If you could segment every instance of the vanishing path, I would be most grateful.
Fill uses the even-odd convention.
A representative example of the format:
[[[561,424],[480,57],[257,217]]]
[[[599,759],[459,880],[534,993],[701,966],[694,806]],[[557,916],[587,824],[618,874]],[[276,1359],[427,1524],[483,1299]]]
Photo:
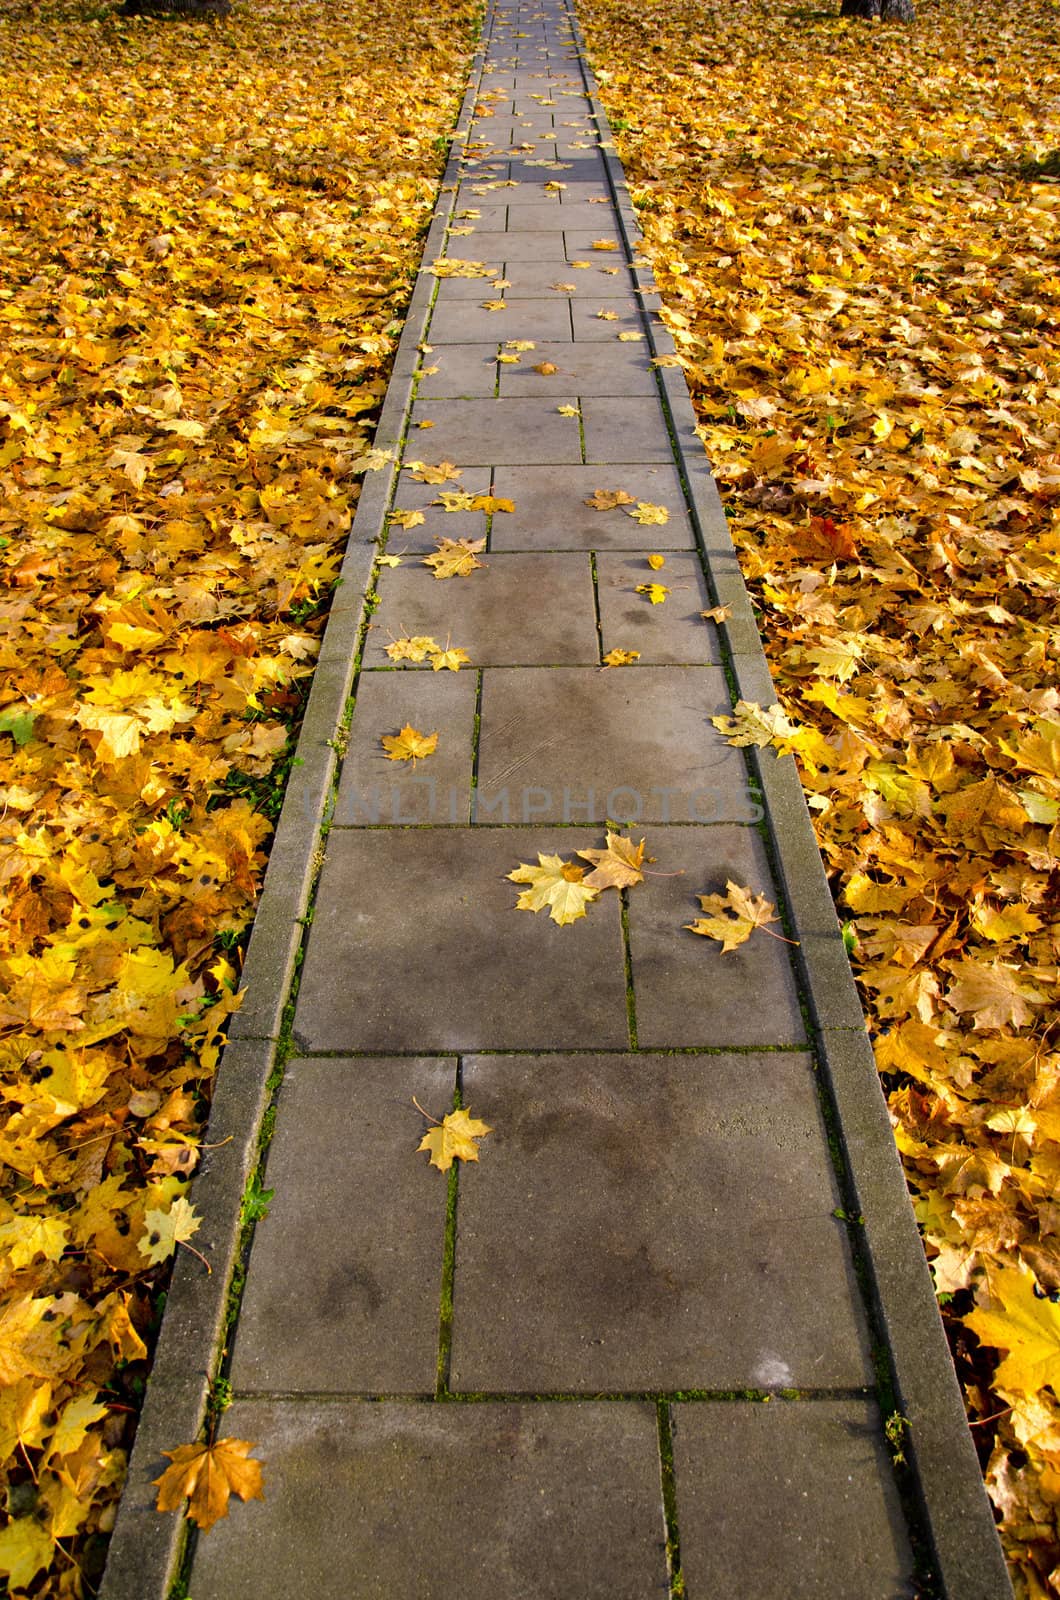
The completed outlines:
[[[265,1460],[265,1501],[238,1505],[184,1560],[193,1600],[648,1600],[648,1596],[984,1600],[1009,1593],[834,915],[791,760],[731,747],[710,721],[739,700],[773,701],[756,629],[680,375],[657,319],[626,193],[563,0],[493,9],[380,429],[396,460],[367,478],[247,964],[248,995],[221,1073],[205,1171],[194,1192],[214,1275],[181,1257],[104,1591],[108,1600],[164,1600],[179,1556],[178,1523],[151,1508],[161,1451],[196,1436],[211,1375],[226,1375],[236,1398],[220,1424]],[[653,874],[626,892],[604,892],[571,927],[516,909],[518,864],[603,845],[607,817],[646,838]],[[731,953],[683,928],[730,879],[781,906],[791,944],[760,930]],[[264,1181],[276,1196],[254,1232],[242,1302],[227,1334],[225,1291],[240,1248],[235,1219],[284,1063]],[[478,1162],[442,1175],[415,1148],[427,1125],[414,1101],[437,1119],[459,1102],[492,1127]],[[441,582],[421,561],[437,539],[489,535],[479,569]],[[394,640],[427,635],[471,660],[456,672],[388,657]],[[408,724],[439,743],[414,770],[387,759],[380,740]],[[288,999],[335,776],[338,780],[292,1020]],[[430,274],[440,256],[488,264],[489,277]],[[448,511],[438,497],[463,492],[513,503]],[[356,702],[340,772],[333,747],[349,693]],[[393,567],[374,565],[391,509],[424,513],[388,524]],[[459,467],[445,482],[421,482],[414,461]],[[604,510],[586,504],[599,489],[631,497]],[[640,653],[630,666],[601,666],[613,650]]]

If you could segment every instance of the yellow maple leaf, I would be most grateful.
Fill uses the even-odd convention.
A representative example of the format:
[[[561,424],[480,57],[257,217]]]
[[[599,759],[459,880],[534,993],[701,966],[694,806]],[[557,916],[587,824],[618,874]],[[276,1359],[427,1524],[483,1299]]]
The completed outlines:
[[[620,342],[636,342],[641,341],[644,337],[643,332],[628,330],[619,333],[617,337]]]
[[[431,636],[417,636],[413,637],[403,636],[386,647],[386,654],[394,661],[407,660],[420,663],[441,648]]]
[[[1022,938],[1029,933],[1037,931],[1043,926],[1042,918],[1019,904],[998,908],[994,908],[979,904],[973,912],[972,922],[977,931],[993,943],[1001,943],[1014,938]]]
[[[474,509],[476,496],[469,491],[463,490],[442,490],[437,497],[431,504],[442,507],[446,513],[462,512]]]
[[[607,490],[597,488],[593,495],[584,501],[585,505],[596,510],[608,510],[634,503],[634,498],[621,489],[613,490]]]
[[[464,277],[469,278],[490,278],[494,276],[493,270],[481,262],[450,257],[437,260],[424,270],[437,277],[442,278]]]
[[[52,1540],[34,1516],[13,1518],[0,1533],[0,1572],[8,1577],[14,1590],[22,1591],[28,1588],[37,1574],[51,1563],[53,1552]]]
[[[168,1210],[151,1209],[145,1210],[144,1219],[147,1231],[138,1241],[138,1248],[152,1265],[156,1265],[174,1253],[179,1243],[186,1243],[200,1227],[202,1219],[197,1215],[193,1206],[184,1197],[177,1197]]]
[[[987,1268],[990,1308],[977,1308],[962,1319],[983,1343],[1008,1350],[1008,1354],[995,1372],[993,1382],[996,1389],[1018,1393],[1035,1394],[1047,1386],[1060,1395],[1060,1306],[1045,1298],[1038,1299],[1034,1293],[1036,1278],[1023,1266]]]
[[[705,620],[712,621],[719,625],[732,617],[732,607],[728,605],[719,605],[700,612],[700,616]]]
[[[436,750],[438,739],[437,731],[427,735],[419,732],[407,723],[397,735],[381,736],[381,742],[387,753],[387,759],[395,761],[411,761],[414,768],[417,760],[426,758]]]
[[[485,548],[485,538],[477,540],[452,540],[439,537],[437,550],[424,558],[422,564],[432,569],[436,579],[446,579],[458,576],[469,577],[473,570],[485,565],[476,559],[476,554]]]
[[[66,1246],[69,1230],[63,1218],[29,1214],[15,1215],[0,1225],[0,1250],[4,1251],[11,1266],[18,1271],[39,1256],[49,1261],[58,1261]]]
[[[779,746],[797,735],[798,731],[777,703],[763,709],[758,703],[738,700],[731,715],[712,716],[709,721],[727,736],[727,743],[738,748],[752,746],[763,748],[771,744]]]
[[[952,970],[958,981],[947,993],[947,1003],[959,1012],[973,1014],[973,1030],[1024,1026],[1033,1020],[1034,1008],[1045,1003],[1045,996],[1021,980],[1019,968],[1003,962],[983,963],[970,958],[954,962]]]
[[[614,241],[606,239],[601,239],[592,242],[592,249],[598,251],[616,251],[619,247]]]
[[[451,480],[456,482],[462,475],[462,469],[456,467],[454,463],[443,461],[435,465],[414,461],[405,464],[405,469],[415,481],[431,484],[439,484]]]
[[[186,1497],[189,1501],[186,1518],[195,1522],[205,1535],[218,1520],[228,1516],[230,1495],[234,1493],[244,1501],[264,1498],[261,1462],[248,1456],[254,1446],[252,1442],[235,1439],[223,1439],[213,1444],[192,1444],[161,1452],[173,1462],[154,1483],[159,1489],[156,1507],[159,1512],[175,1511]]]
[[[558,406],[557,410],[560,415],[571,417],[576,417],[580,415],[579,408],[576,406],[567,404]]]
[[[447,648],[443,650],[438,650],[431,655],[431,662],[432,670],[436,672],[442,670],[458,671],[462,665],[470,665],[470,658],[462,648]]]
[[[571,862],[564,862],[560,856],[538,853],[538,866],[522,863],[507,876],[510,881],[529,885],[518,897],[516,908],[536,912],[548,909],[552,920],[563,927],[586,915],[586,906],[597,898],[599,891],[587,887],[584,881],[585,869]]]
[[[65,1404],[49,1441],[48,1457],[68,1455],[79,1449],[92,1425],[108,1415],[108,1405],[92,1400],[87,1394],[73,1397]]]
[[[631,838],[624,837],[607,830],[605,848],[579,849],[577,855],[594,865],[594,870],[583,879],[585,887],[601,890],[608,888],[626,888],[642,882],[644,875],[641,867],[644,857],[645,842],[642,838],[636,846]]]
[[[510,499],[489,494],[480,494],[473,497],[471,509],[489,514],[504,513],[514,513],[516,504]]]
[[[659,525],[666,524],[669,519],[669,512],[666,507],[648,502],[639,501],[633,510],[629,510],[626,514],[642,525]]]
[[[377,557],[377,564],[381,567],[394,568],[402,565],[402,558],[398,556],[384,553]]]
[[[660,570],[665,564],[665,556],[659,553],[650,553],[647,557],[647,564],[653,570]]]
[[[603,668],[612,668],[634,664],[640,657],[641,652],[634,650],[625,650],[616,648],[606,653],[603,658]]]
[[[559,369],[556,364],[548,361],[543,361],[534,365],[533,370],[539,374],[548,376],[556,373]]]
[[[442,1122],[425,1133],[416,1151],[429,1151],[429,1164],[444,1172],[450,1168],[455,1159],[471,1162],[479,1160],[479,1151],[475,1141],[486,1136],[492,1129],[482,1121],[471,1117],[469,1108],[461,1108],[446,1115]]]
[[[408,530],[421,525],[425,522],[425,516],[421,510],[395,510],[390,513],[390,522],[398,525],[404,529]]]
[[[529,340],[509,340],[504,342],[506,349],[522,352],[532,350],[536,348],[535,341]]]
[[[729,880],[726,894],[699,896],[700,906],[708,915],[684,926],[696,934],[718,940],[722,943],[722,953],[730,952],[746,942],[755,929],[777,920],[776,908],[767,899]]]
[[[653,583],[636,586],[635,592],[646,596],[653,605],[664,603],[671,591],[668,587],[660,584]]]
[[[595,315],[598,320],[619,320],[619,313],[606,309],[599,309]]]
[[[482,308],[492,312],[507,309],[507,302],[499,298],[495,298],[484,301],[480,303]]]

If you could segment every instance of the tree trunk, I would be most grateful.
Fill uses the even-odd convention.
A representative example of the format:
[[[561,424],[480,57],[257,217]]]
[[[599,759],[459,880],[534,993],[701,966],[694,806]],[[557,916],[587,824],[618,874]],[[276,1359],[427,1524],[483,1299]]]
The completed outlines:
[[[913,0],[842,0],[840,16],[870,19],[879,17],[882,21],[897,21],[910,22],[915,21],[915,9]]]
[[[151,16],[186,19],[223,17],[229,15],[231,8],[230,0],[123,0],[119,13],[124,16]]]

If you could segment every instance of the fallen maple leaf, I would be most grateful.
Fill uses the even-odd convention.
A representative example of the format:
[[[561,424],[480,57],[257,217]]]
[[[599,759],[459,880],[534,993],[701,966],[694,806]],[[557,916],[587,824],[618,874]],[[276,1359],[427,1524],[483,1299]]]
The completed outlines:
[[[505,348],[511,350],[525,352],[536,348],[535,341],[529,340],[509,340],[505,342]]]
[[[598,251],[616,251],[618,248],[617,244],[613,241],[605,239],[601,239],[592,242],[592,249]]]
[[[557,364],[543,360],[542,362],[535,364],[532,370],[542,375],[553,375],[559,370]]]
[[[636,586],[635,592],[646,596],[653,605],[664,603],[671,591],[668,587],[660,584],[653,583]]]
[[[420,663],[441,649],[431,636],[421,636],[411,637],[405,636],[395,640],[386,647],[386,654],[394,661],[407,660]]]
[[[440,649],[431,655],[431,662],[432,670],[436,672],[442,670],[458,671],[462,665],[470,665],[470,656],[461,648],[448,648]]]
[[[665,564],[665,556],[659,553],[650,553],[647,557],[647,564],[653,570],[660,570]]]
[[[741,700],[736,703],[732,716],[718,715],[710,718],[711,723],[727,736],[727,743],[738,748],[752,746],[763,748],[771,744],[779,745],[796,736],[798,732],[779,705],[775,704],[764,709],[755,702]]]
[[[447,513],[451,513],[467,511],[474,509],[476,496],[467,490],[460,489],[456,490],[441,490],[436,498],[431,502],[432,506],[439,506]]]
[[[730,619],[732,615],[732,607],[728,605],[719,605],[700,612],[702,618],[720,625]]]
[[[969,958],[954,962],[952,970],[958,981],[947,993],[947,1003],[960,1013],[973,1013],[972,1029],[1021,1027],[1033,1020],[1034,1008],[1045,1003],[1045,997],[1039,991],[1020,981],[1019,968],[1002,962],[985,963]]]
[[[464,277],[469,278],[493,278],[494,270],[479,262],[450,257],[437,260],[424,270],[440,278]]]
[[[562,926],[584,917],[586,906],[598,897],[598,890],[588,888],[584,882],[585,870],[572,862],[564,862],[560,856],[538,853],[538,867],[520,863],[518,868],[507,876],[510,881],[530,885],[518,897],[516,908],[536,912],[548,908],[553,921]]]
[[[615,648],[605,654],[603,658],[603,668],[610,668],[630,665],[634,663],[640,658],[641,652],[634,650],[626,650]]]
[[[390,522],[408,530],[421,525],[425,522],[425,514],[419,510],[395,510],[390,513]]]
[[[709,915],[684,926],[693,933],[719,940],[722,944],[722,953],[732,951],[747,941],[754,930],[778,919],[775,908],[768,900],[729,880],[726,895],[716,894],[698,897],[702,909]]]
[[[606,309],[599,309],[595,315],[598,320],[619,320],[619,313]]]
[[[444,1172],[451,1167],[455,1159],[471,1162],[479,1160],[479,1151],[475,1141],[486,1136],[493,1129],[482,1121],[471,1117],[469,1108],[461,1108],[446,1115],[441,1122],[423,1135],[417,1151],[430,1151],[429,1164]]]
[[[485,548],[485,537],[478,540],[453,540],[439,537],[437,550],[423,558],[422,564],[432,569],[436,579],[445,579],[457,576],[469,576],[473,570],[485,566],[476,559],[476,554]]]
[[[204,1534],[229,1513],[229,1498],[233,1492],[244,1501],[254,1498],[264,1499],[261,1462],[248,1456],[254,1446],[252,1442],[235,1439],[223,1439],[213,1444],[192,1444],[161,1452],[173,1462],[154,1483],[160,1489],[155,1508],[161,1512],[175,1511],[186,1497],[189,1501],[186,1517],[195,1522]]]
[[[377,557],[377,564],[383,567],[394,568],[402,565],[402,558],[398,556],[390,554],[382,554]]]
[[[480,303],[482,308],[492,312],[507,309],[507,302],[502,299],[495,298],[484,301]]]
[[[560,415],[571,417],[576,417],[580,415],[579,408],[576,406],[567,404],[558,406],[557,410]]]
[[[664,506],[641,501],[637,503],[634,509],[627,512],[626,514],[642,525],[659,525],[667,523],[669,519],[669,510]]]
[[[1047,1386],[1060,1392],[1060,1306],[1035,1294],[1036,1281],[1033,1273],[1020,1266],[989,1268],[986,1279],[990,1300],[989,1308],[976,1308],[962,1319],[983,1343],[1010,1351],[993,1376],[993,1385],[1000,1390],[1034,1395]]]
[[[644,334],[638,331],[628,330],[619,333],[617,337],[620,342],[636,342],[640,341],[644,338]]]
[[[510,499],[489,494],[474,495],[471,509],[489,514],[504,513],[515,513],[515,503]]]
[[[596,489],[592,496],[584,501],[585,505],[596,510],[608,510],[634,503],[634,498],[621,489],[615,490]]]
[[[427,464],[419,461],[405,463],[405,468],[413,480],[429,484],[439,484],[451,480],[456,482],[462,475],[462,469],[456,467],[454,463],[443,461],[435,465]]]
[[[635,846],[631,838],[622,837],[608,830],[606,834],[606,846],[602,849],[581,849],[576,852],[583,859],[594,864],[594,870],[583,879],[585,887],[599,890],[630,887],[643,881],[641,866],[644,856],[645,843],[643,839]]]
[[[202,1218],[197,1215],[192,1205],[184,1197],[177,1197],[172,1203],[168,1211],[149,1209],[143,1214],[147,1231],[138,1241],[138,1249],[154,1266],[174,1253],[179,1243],[184,1243],[191,1239],[201,1225]]]
[[[417,760],[426,758],[436,750],[438,739],[437,731],[425,736],[406,723],[397,735],[381,736],[381,742],[387,753],[387,759],[398,761],[411,761],[414,768]]]

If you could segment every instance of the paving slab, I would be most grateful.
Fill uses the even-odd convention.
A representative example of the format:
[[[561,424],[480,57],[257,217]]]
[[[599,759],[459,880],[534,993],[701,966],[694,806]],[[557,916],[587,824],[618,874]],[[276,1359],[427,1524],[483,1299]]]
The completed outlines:
[[[756,815],[743,754],[729,746],[709,722],[710,717],[730,710],[731,700],[721,668],[633,668],[615,669],[572,668],[489,670],[483,675],[476,817],[495,817],[505,795],[513,816],[520,817],[531,794],[535,817],[551,822],[600,821],[635,809],[640,822],[692,822],[711,796],[719,821],[748,822]]]
[[[314,1052],[574,1048],[589,1040],[622,1049],[628,1041],[624,956],[619,899],[614,894],[573,927],[559,927],[545,914],[515,910],[519,887],[506,878],[521,862],[536,864],[539,853],[571,855],[579,841],[602,842],[600,831],[503,828],[472,829],[333,829],[329,837],[293,1026],[300,1048]]]
[[[564,233],[561,228],[553,229],[539,228],[508,232],[477,230],[473,239],[474,247],[485,261],[502,260],[509,266],[518,261],[530,262],[547,261],[566,263],[568,259]],[[545,339],[552,337],[543,328],[539,335]],[[472,205],[477,202],[472,198],[467,202]]]
[[[466,577],[437,580],[430,569],[407,563],[379,574],[380,605],[372,619],[364,656],[369,665],[387,664],[386,645],[397,636],[427,634],[466,650],[475,666],[593,665],[599,662],[591,566],[587,555],[571,552],[542,555],[503,551],[479,557],[486,564]]]
[[[191,1580],[195,1600],[261,1600],[261,1595],[319,1600],[539,1600],[640,1600],[668,1593],[655,1409],[649,1405],[567,1404],[486,1404],[473,1407],[240,1400],[226,1413],[224,1433],[254,1439],[268,1466],[264,1501],[252,1501],[198,1542]]]
[[[466,669],[434,671],[426,664],[411,671],[405,666],[361,673],[333,819],[337,826],[433,824],[466,822],[470,816],[477,695],[477,673]],[[391,760],[381,738],[397,734],[408,724],[424,735],[437,734],[437,748],[431,755],[415,762]]]
[[[639,334],[640,338],[633,342],[642,358],[651,359],[651,353],[644,334],[644,322],[640,303],[635,296],[615,294],[616,286],[625,287],[628,277],[628,270],[624,265],[619,277],[608,277],[601,268],[592,274],[592,289],[571,305],[573,334],[576,341],[597,343],[605,348],[596,354],[605,358],[613,355],[618,366],[622,354],[627,353],[628,343],[619,338],[621,334]]]
[[[445,1226],[445,1194],[425,1158],[412,1159],[425,1125],[413,1098],[440,1119],[451,1107],[456,1078],[456,1059],[295,1060],[286,1068],[265,1182],[276,1192],[255,1231],[248,1284],[241,1310],[230,1376],[236,1392],[434,1393],[437,1373],[439,1312]]]
[[[497,380],[497,347],[475,342],[467,345],[448,344],[426,353],[417,386],[417,399],[424,400],[446,397],[489,397],[495,395]],[[454,280],[449,283],[467,283],[471,280]]]
[[[629,461],[672,461],[673,454],[660,401],[656,398],[599,398],[586,396],[581,405],[585,445],[585,460],[590,463],[611,463]]]
[[[438,304],[432,316],[429,332],[430,345],[480,343],[497,345],[509,339],[539,339],[551,341],[564,341],[570,338],[570,316],[566,300],[557,296],[546,300],[515,300],[506,303],[504,310],[487,310],[481,303],[453,300]],[[483,299],[500,298],[483,279]]]
[[[588,238],[605,237],[619,239],[612,226],[610,208],[604,205],[594,205],[591,198],[560,202],[558,208],[548,203],[529,203],[509,208],[508,232],[543,229],[564,228],[569,238],[582,241]],[[584,243],[574,254],[584,253]],[[595,228],[601,230],[590,235],[587,231]],[[559,173],[561,180],[565,174]]]
[[[549,392],[557,386],[574,391],[579,396],[656,395],[656,380],[647,346],[624,344],[538,344],[535,352],[523,354],[518,364],[501,364],[498,393],[503,397],[527,397]],[[543,374],[534,369],[543,362],[558,369],[552,374]]]
[[[438,538],[461,539],[479,539],[486,533],[487,519],[481,511],[446,511],[438,501],[442,491],[463,490],[471,494],[486,494],[490,492],[492,473],[489,467],[465,467],[459,477],[438,485],[419,482],[405,469],[400,473],[394,499],[395,509],[420,511],[425,521],[411,529],[392,522],[388,526],[388,554],[429,553],[436,549]],[[428,430],[420,435],[413,448],[421,448],[431,460],[437,460]],[[425,406],[425,415],[431,407]]]
[[[720,659],[716,624],[700,615],[713,605],[698,556],[667,553],[663,567],[654,570],[647,561],[647,554],[668,548],[661,540],[668,526],[642,526],[628,519],[640,531],[642,554],[601,553],[597,559],[598,591],[603,648],[605,653],[613,649],[638,649],[641,665],[714,661]],[[653,583],[669,590],[667,597],[657,604],[639,590]],[[661,504],[672,510],[672,502],[651,500],[650,504]]]
[[[739,948],[724,953],[716,940],[687,932],[684,926],[700,915],[699,895],[724,894],[729,880],[777,903],[777,894],[762,841],[756,829],[719,824],[699,827],[676,826],[647,832],[648,847],[657,859],[657,874],[629,894],[629,935],[638,1042],[642,1048],[789,1045],[803,1043],[806,1033],[793,974],[790,946],[759,929]],[[698,800],[703,818],[712,818],[724,800],[712,786]]]
[[[446,459],[472,463],[581,463],[582,453],[578,418],[560,414],[559,407],[576,403],[575,395],[562,391],[547,397],[500,399],[453,399],[443,408],[432,408],[430,402],[416,401],[412,409],[412,427],[423,417],[435,422],[430,434],[431,449]],[[542,303],[515,301],[513,309]],[[504,339],[522,337],[504,328]],[[544,302],[553,310],[557,302]],[[565,313],[566,305],[562,302],[558,308]]]
[[[613,281],[602,277],[599,268],[591,261],[588,266],[575,267],[568,263],[560,267],[551,261],[536,262],[514,260],[506,264],[505,275],[510,281],[510,288],[505,290],[505,299],[550,297],[554,293],[591,296],[603,292],[614,294]],[[611,288],[601,291],[601,284],[610,284]],[[562,284],[568,286],[562,291],[555,286]]]
[[[602,512],[585,504],[600,489],[621,489],[636,501],[665,505],[669,511],[668,523],[650,528],[653,550],[691,549],[694,539],[680,480],[674,466],[667,464],[620,463],[603,466],[501,466],[494,475],[494,492],[515,502],[515,512],[494,518],[491,549],[534,549],[635,550],[643,553],[647,531],[628,514],[630,507],[620,506]],[[620,583],[625,575],[617,571],[608,575]],[[699,636],[696,647],[702,652],[703,640]]]
[[[476,1172],[460,1179],[450,1384],[454,1391],[577,1392],[859,1386],[872,1376],[864,1321],[855,1311],[856,1285],[843,1227],[832,1214],[838,1202],[810,1059],[801,1053],[772,1055],[475,1057],[463,1063],[465,1100],[494,1128]]]
[[[913,1561],[877,1407],[861,1400],[817,1400],[800,1403],[677,1405],[673,1413],[675,1469],[683,1570],[690,1595],[736,1593],[771,1600],[914,1600]]]

